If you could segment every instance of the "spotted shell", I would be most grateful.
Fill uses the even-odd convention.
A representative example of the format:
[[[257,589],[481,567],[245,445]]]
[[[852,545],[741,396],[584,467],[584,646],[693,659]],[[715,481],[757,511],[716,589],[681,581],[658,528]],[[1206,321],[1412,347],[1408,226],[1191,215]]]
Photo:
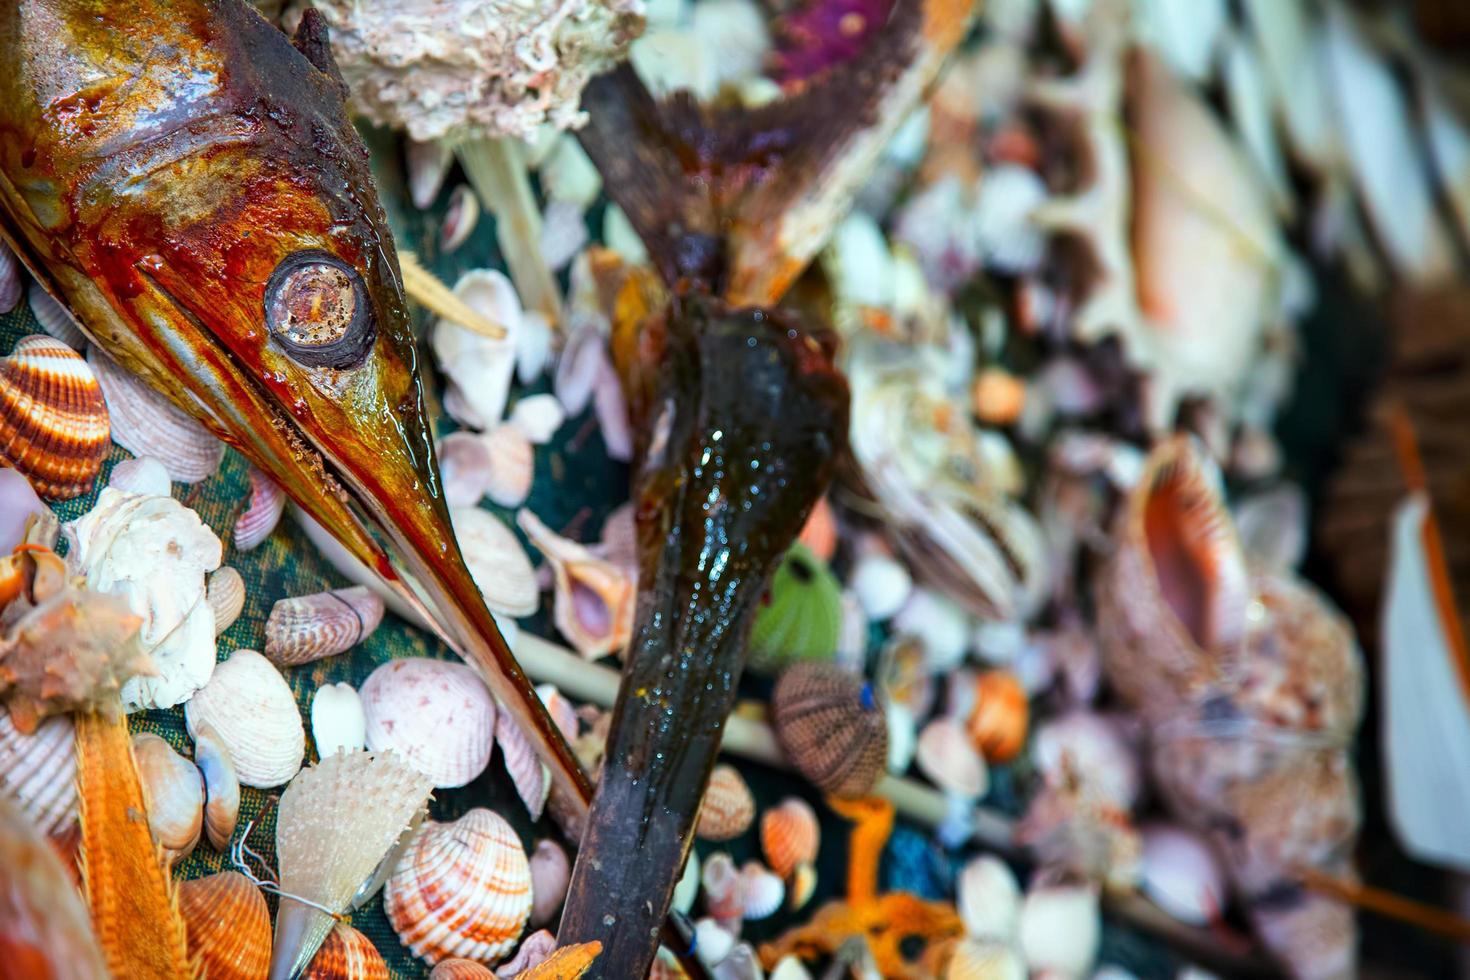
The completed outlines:
[[[168,860],[173,863],[192,853],[203,830],[205,791],[202,777],[195,765],[180,755],[160,736],[150,733],[133,735],[132,745],[150,828]]]
[[[519,839],[507,821],[487,809],[475,808],[453,823],[426,823],[403,854],[385,889],[384,908],[392,926],[413,954],[431,965],[450,957],[462,957],[488,963],[498,962],[513,950],[532,909],[531,870]]]
[[[713,767],[697,826],[697,836],[704,840],[719,842],[728,841],[740,836],[750,827],[755,815],[755,801],[745,780],[733,766],[723,764]]]
[[[243,552],[252,550],[264,542],[279,522],[286,504],[286,496],[283,490],[259,469],[252,467],[248,471],[250,494],[246,508],[237,519],[234,526],[233,542],[236,549]]]
[[[463,787],[486,769],[490,758],[496,719],[496,707],[487,688],[472,669],[462,664],[419,658],[392,660],[375,669],[360,688],[368,747],[373,750],[393,749],[409,765],[433,779],[439,788]]]
[[[271,926],[268,908],[260,890],[243,875],[234,871],[226,871],[182,882],[179,887],[179,905],[186,927],[190,955],[202,960],[208,980],[260,980],[267,975],[271,948]]]
[[[451,958],[440,961],[430,972],[428,980],[496,980],[496,973],[482,964],[472,960],[461,958]]]
[[[967,722],[967,730],[972,741],[989,763],[1008,763],[1017,756],[1024,745],[1029,723],[1029,704],[1025,690],[1015,675],[1003,670],[983,672],[976,678],[974,703]]]
[[[835,653],[843,619],[840,584],[823,562],[804,545],[797,543],[787,552],[772,579],[765,603],[755,617],[748,645],[751,669],[773,671],[798,660],[831,659]]]
[[[197,421],[127,373],[106,355],[92,347],[88,360],[105,395],[112,422],[112,438],[135,456],[155,458],[163,464],[172,480],[195,484],[214,475],[223,456],[223,444]]]
[[[235,621],[243,610],[246,597],[246,590],[243,578],[237,569],[230,566],[223,566],[208,574],[207,581],[206,599],[214,615],[216,637],[224,633]]]
[[[96,377],[81,356],[61,341],[42,335],[31,335],[20,340],[7,358],[0,358],[0,458],[26,476],[40,495],[53,500],[71,499],[89,490],[96,479],[109,447],[110,418]]]
[[[212,726],[232,758],[241,785],[267,789],[288,782],[301,767],[305,752],[305,731],[293,693],[278,669],[256,651],[236,650],[228,660],[217,665],[208,683],[185,705],[186,723],[191,736],[197,738],[204,724]]]
[[[266,624],[264,654],[277,665],[294,666],[340,654],[370,636],[381,622],[385,606],[378,596],[362,585],[303,596],[281,599],[275,603]]]
[[[33,734],[23,734],[16,729],[7,711],[0,710],[0,790],[18,803],[22,811],[44,833],[54,836],[63,833],[76,822],[77,814],[76,763],[73,725],[68,715],[57,715],[43,720]]]
[[[385,960],[369,938],[347,923],[339,922],[328,935],[314,958],[301,976],[301,980],[389,980],[389,971]]]
[[[790,877],[798,865],[815,862],[820,842],[820,827],[816,813],[808,803],[798,797],[791,797],[764,813],[761,820],[760,835],[763,854],[773,871],[783,879]]]
[[[841,797],[858,797],[870,792],[884,771],[887,755],[887,723],[870,687],[861,678],[832,665],[807,662],[794,665],[782,674],[773,692],[772,709],[777,738],[792,764],[821,790]]]

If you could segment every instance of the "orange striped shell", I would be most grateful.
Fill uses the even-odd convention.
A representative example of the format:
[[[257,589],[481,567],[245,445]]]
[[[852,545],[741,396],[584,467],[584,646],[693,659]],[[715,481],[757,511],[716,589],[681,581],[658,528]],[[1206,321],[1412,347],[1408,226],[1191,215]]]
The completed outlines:
[[[871,791],[886,768],[888,739],[885,713],[875,701],[870,684],[836,665],[803,661],[785,670],[773,691],[772,712],[777,738],[791,763],[823,792],[846,798],[862,797]]]
[[[745,780],[734,767],[722,764],[716,766],[712,771],[697,825],[697,836],[704,840],[719,842],[731,840],[743,834],[753,822],[755,813],[755,801]]]
[[[20,340],[7,358],[0,358],[0,457],[28,478],[40,496],[55,500],[71,499],[89,490],[96,479],[109,448],[110,432],[109,416],[99,383],[85,360],[65,343],[45,335],[31,335]]]
[[[980,674],[975,681],[975,701],[967,722],[970,739],[989,763],[1005,763],[1015,758],[1024,746],[1029,724],[1029,705],[1026,693],[1018,679],[1007,671],[995,670]]]
[[[442,961],[433,968],[429,975],[429,980],[495,980],[496,974],[486,966],[475,961],[461,958],[450,958]]]
[[[475,808],[453,823],[426,823],[406,849],[386,886],[384,904],[388,918],[404,944],[418,957],[431,965],[453,956],[494,964],[513,950],[532,909],[531,869],[519,838],[506,820],[487,809]]]
[[[368,937],[350,925],[340,921],[332,930],[302,976],[300,980],[389,980],[390,974],[385,960]]]
[[[234,871],[226,871],[181,883],[179,889],[180,910],[187,930],[189,955],[200,959],[210,980],[259,980],[268,974],[271,948],[271,924],[267,904],[259,889],[242,874]]]
[[[809,804],[797,797],[791,797],[762,815],[760,833],[762,850],[771,869],[783,879],[788,878],[796,869],[798,865],[814,863],[819,849],[820,830],[817,816]]]

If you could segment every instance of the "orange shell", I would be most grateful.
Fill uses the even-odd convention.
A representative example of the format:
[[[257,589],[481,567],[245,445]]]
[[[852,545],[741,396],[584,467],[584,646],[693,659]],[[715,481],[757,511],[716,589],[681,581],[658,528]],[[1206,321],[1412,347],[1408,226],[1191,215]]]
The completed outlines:
[[[814,863],[819,849],[820,830],[817,816],[809,804],[797,797],[791,797],[766,812],[762,817],[760,832],[762,849],[768,863],[774,872],[783,879],[789,878],[799,865]]]
[[[389,970],[384,959],[368,937],[348,924],[339,922],[331,931],[318,952],[302,975],[301,980],[389,980]]]
[[[982,423],[993,425],[1010,425],[1018,419],[1024,407],[1026,396],[1025,383],[1001,368],[991,367],[981,370],[975,379],[972,389],[973,406],[977,417]]]
[[[862,679],[833,664],[806,662],[789,667],[779,679],[772,697],[772,711],[777,738],[792,764],[824,792],[843,798],[861,797],[870,792],[886,768],[888,739],[885,715],[873,698],[872,689]]]
[[[182,882],[179,889],[180,910],[186,924],[189,954],[202,960],[208,980],[261,980],[267,976],[271,947],[271,924],[267,904],[259,889],[243,875],[234,871],[226,871]]]
[[[1008,671],[996,670],[980,674],[975,681],[975,700],[967,725],[970,738],[989,763],[1005,763],[1015,758],[1024,746],[1029,726],[1029,705],[1026,693],[1018,679]]]
[[[442,961],[433,968],[429,975],[429,980],[496,980],[496,974],[484,965],[475,961],[461,958],[450,958]]]
[[[72,499],[91,489],[110,445],[110,423],[100,385],[86,361],[69,346],[46,335],[31,335],[20,340],[7,358],[0,358],[0,456],[28,478],[40,496],[54,500]]]
[[[838,540],[838,529],[834,512],[827,498],[824,496],[817,501],[798,537],[798,541],[809,549],[823,561],[830,563],[836,551]]]
[[[700,839],[717,842],[728,841],[740,836],[752,825],[755,813],[755,801],[745,780],[734,767],[722,764],[713,769],[700,813],[696,833]]]

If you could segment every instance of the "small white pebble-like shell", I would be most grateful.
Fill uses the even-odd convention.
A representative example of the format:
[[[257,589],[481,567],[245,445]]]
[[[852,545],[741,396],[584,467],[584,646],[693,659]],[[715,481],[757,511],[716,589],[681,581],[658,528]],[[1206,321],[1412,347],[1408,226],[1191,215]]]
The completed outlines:
[[[1165,824],[1155,824],[1141,828],[1142,848],[1142,878],[1139,886],[1147,897],[1172,917],[1193,925],[1204,925],[1222,915],[1226,903],[1227,889],[1224,872],[1208,843],[1196,835],[1182,828]]]
[[[465,785],[482,773],[490,761],[497,710],[488,689],[472,669],[466,665],[422,658],[392,660],[375,669],[359,690],[365,715],[367,747],[375,751],[391,749],[409,765],[433,779],[436,787],[449,788]]]
[[[862,557],[855,565],[851,574],[850,585],[863,609],[872,621],[883,622],[897,614],[907,601],[913,587],[913,582],[906,568],[893,558],[878,553]]]
[[[1048,971],[1064,977],[1086,977],[1095,960],[1101,937],[1101,925],[1097,892],[1090,887],[1061,885],[1032,887],[1023,903],[1018,926],[1018,945],[1028,967],[1033,971]]]
[[[971,632],[969,618],[960,606],[936,592],[922,588],[913,590],[903,608],[893,617],[893,627],[899,632],[914,636],[923,643],[929,669],[935,673],[951,670],[960,664],[970,644]]]
[[[695,948],[697,957],[709,968],[717,966],[729,956],[735,945],[736,939],[734,935],[713,918],[701,918],[695,924]]]
[[[970,861],[961,872],[956,883],[956,905],[968,935],[976,939],[1010,942],[1015,935],[1019,918],[1021,893],[1014,874],[1006,863],[993,855],[980,855]]]
[[[920,771],[940,788],[965,799],[973,800],[984,796],[988,789],[988,770],[983,758],[973,745],[963,726],[953,719],[941,718],[929,723],[919,735],[916,759]]]
[[[323,684],[316,692],[311,703],[311,724],[313,740],[319,757],[323,758],[339,752],[351,752],[364,748],[366,743],[366,723],[364,707],[357,691],[348,683]]]
[[[211,725],[233,761],[241,784],[258,788],[270,788],[284,784],[300,770],[305,751],[305,732],[293,693],[277,668],[258,652],[244,649],[235,651],[228,660],[217,665],[210,680],[184,707],[189,734],[197,738],[203,724]]]
[[[457,507],[450,510],[454,532],[467,566],[487,605],[492,612],[520,616],[530,615],[537,610],[539,595],[535,573],[528,557],[513,532],[493,514],[475,507]]]
[[[141,457],[120,462],[115,465],[109,475],[108,486],[127,492],[164,496],[170,495],[172,491],[171,482],[166,469],[161,462],[150,457]]]
[[[549,442],[565,420],[566,411],[552,394],[530,395],[518,400],[511,412],[509,423],[518,429],[532,444],[543,445]]]

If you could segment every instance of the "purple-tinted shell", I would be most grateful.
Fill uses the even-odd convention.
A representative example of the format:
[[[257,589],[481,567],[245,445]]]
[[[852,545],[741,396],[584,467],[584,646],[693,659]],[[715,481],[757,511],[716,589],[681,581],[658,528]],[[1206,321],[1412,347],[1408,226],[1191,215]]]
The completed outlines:
[[[810,0],[776,22],[775,26],[776,48],[773,56],[772,75],[782,86],[790,86],[807,80],[856,57],[888,20],[894,0]]]

